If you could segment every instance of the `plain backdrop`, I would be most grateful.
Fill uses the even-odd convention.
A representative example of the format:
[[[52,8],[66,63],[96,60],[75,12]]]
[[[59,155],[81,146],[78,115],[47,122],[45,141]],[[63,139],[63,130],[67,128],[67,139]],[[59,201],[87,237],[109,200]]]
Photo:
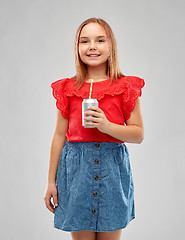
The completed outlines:
[[[141,103],[145,129],[145,140],[140,144],[125,143],[129,149],[135,189],[136,218],[123,230],[121,239],[163,240],[184,239],[185,197],[184,187],[185,177],[184,147],[185,141],[184,132],[184,83],[185,35],[184,31],[185,23],[185,1],[153,0],[128,1],[122,0],[107,1],[59,0],[46,1],[42,0],[8,0],[0,2],[0,66],[1,92],[0,96],[1,118],[0,130],[1,136],[0,177],[1,191],[0,206],[1,218],[0,238],[10,240],[71,239],[70,233],[53,228],[53,215],[45,206],[43,199],[47,181],[47,175],[51,140],[55,126],[56,111],[55,100],[52,95],[50,85],[53,81],[67,77],[71,77],[75,74],[74,49],[74,39],[77,28],[86,19],[92,17],[102,18],[109,23],[117,39],[119,63],[121,71],[126,75],[138,76],[144,79],[146,83],[142,91]]]

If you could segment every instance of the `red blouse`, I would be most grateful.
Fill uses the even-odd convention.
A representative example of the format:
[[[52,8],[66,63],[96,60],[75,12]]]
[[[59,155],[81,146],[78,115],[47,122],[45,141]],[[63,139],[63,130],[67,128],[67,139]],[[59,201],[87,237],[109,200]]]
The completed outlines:
[[[89,98],[90,82],[85,82],[79,90],[74,86],[75,80],[68,78],[64,78],[51,83],[52,92],[54,97],[56,100],[56,107],[60,110],[63,117],[69,119],[69,127],[66,133],[66,138],[68,142],[75,141],[105,142],[117,142],[123,143],[123,142],[107,134],[101,132],[96,128],[86,128],[82,126],[82,103],[83,99]],[[121,125],[126,125],[124,121],[130,118],[130,112],[135,108],[135,100],[142,94],[141,89],[145,84],[144,79],[134,76],[126,76],[124,77],[120,77],[117,82],[112,81],[112,84],[109,86],[111,80],[109,79],[103,81],[97,82],[93,82],[91,98],[97,98],[100,107],[109,121]]]

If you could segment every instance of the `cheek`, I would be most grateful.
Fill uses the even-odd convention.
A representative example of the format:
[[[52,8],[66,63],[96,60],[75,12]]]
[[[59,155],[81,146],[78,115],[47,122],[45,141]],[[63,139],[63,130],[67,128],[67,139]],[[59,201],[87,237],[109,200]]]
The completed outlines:
[[[78,51],[80,56],[81,56],[82,52],[82,49],[80,47]]]
[[[81,55],[85,54],[87,50],[85,46],[81,47],[79,47],[79,54]]]
[[[107,55],[109,54],[109,46],[107,45],[103,45],[105,46],[102,46],[100,50],[103,52],[101,53],[105,53],[103,54]]]

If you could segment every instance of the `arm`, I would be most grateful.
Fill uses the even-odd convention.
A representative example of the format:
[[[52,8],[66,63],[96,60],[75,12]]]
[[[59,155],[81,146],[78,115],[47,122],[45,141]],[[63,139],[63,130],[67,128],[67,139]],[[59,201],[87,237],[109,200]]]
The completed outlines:
[[[144,128],[142,116],[141,111],[140,102],[140,98],[138,97],[135,101],[135,106],[131,113],[130,117],[129,119],[125,121],[126,125],[127,126],[117,124],[110,122],[108,124],[105,133],[110,135],[124,142],[133,143],[138,143],[138,144],[142,142],[144,138]]]
[[[140,103],[140,99],[138,97],[135,101],[135,106],[133,110],[131,112],[130,117],[129,119],[125,121],[126,125],[121,125],[108,121],[104,113],[100,108],[92,106],[88,107],[88,109],[93,110],[95,111],[87,111],[86,110],[85,115],[91,115],[95,117],[88,117],[88,116],[84,118],[86,120],[93,121],[93,123],[90,123],[86,122],[87,125],[94,126],[98,128],[98,130],[124,142],[135,143],[140,143],[143,141],[144,137],[144,129],[141,111]]]
[[[55,129],[51,143],[50,154],[49,166],[48,173],[48,184],[53,183],[55,184],[56,182],[56,175],[59,161],[60,155],[65,143],[65,135],[68,129],[68,119],[63,117],[60,110],[56,109],[56,125]]]
[[[64,146],[65,142],[65,135],[68,129],[68,119],[63,117],[60,110],[56,109],[56,126],[52,140],[51,144],[50,153],[50,157],[48,173],[48,181],[47,186],[44,197],[46,207],[53,213],[55,212],[55,207],[58,206],[58,200],[56,182],[56,175],[61,152]],[[54,206],[51,202],[51,198],[53,198],[53,200]]]

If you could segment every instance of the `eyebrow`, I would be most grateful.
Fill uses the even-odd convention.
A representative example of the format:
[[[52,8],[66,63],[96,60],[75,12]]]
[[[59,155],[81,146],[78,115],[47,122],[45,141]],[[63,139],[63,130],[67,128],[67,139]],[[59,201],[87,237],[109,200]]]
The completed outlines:
[[[100,36],[97,36],[97,38],[101,37],[105,37],[106,39],[106,36],[102,36],[104,35]],[[87,37],[83,36],[78,39],[85,38],[89,38]]]

